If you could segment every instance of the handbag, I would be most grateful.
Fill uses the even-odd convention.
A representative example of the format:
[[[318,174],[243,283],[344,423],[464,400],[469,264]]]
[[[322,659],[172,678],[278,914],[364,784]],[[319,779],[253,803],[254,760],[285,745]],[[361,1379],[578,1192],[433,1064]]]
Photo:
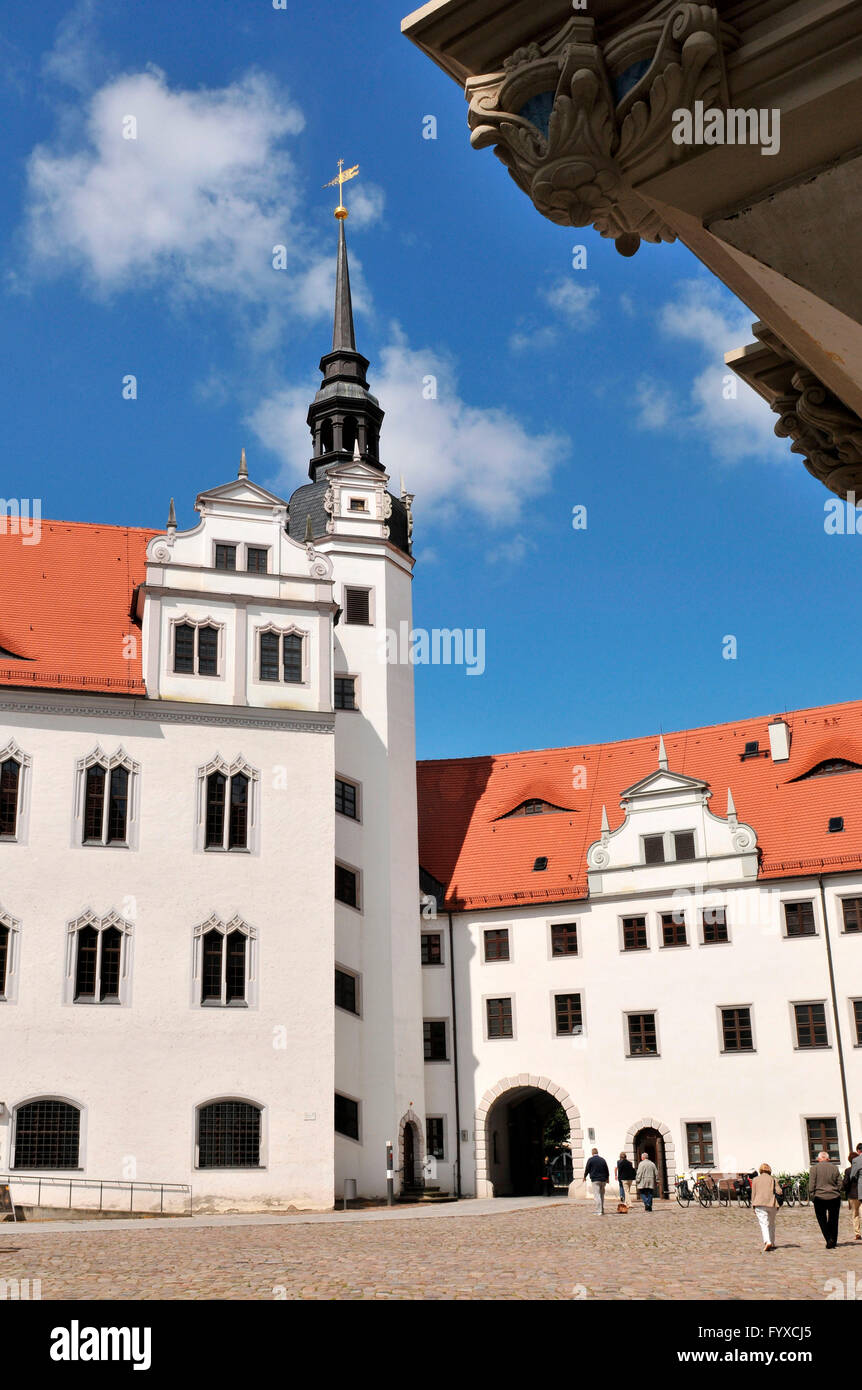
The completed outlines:
[[[774,1182],[774,1188],[777,1204],[779,1207],[783,1206],[785,1199],[784,1194],[780,1187]]]
[[[629,1210],[628,1206],[624,1201],[619,1201],[617,1207],[617,1214],[627,1214]]]

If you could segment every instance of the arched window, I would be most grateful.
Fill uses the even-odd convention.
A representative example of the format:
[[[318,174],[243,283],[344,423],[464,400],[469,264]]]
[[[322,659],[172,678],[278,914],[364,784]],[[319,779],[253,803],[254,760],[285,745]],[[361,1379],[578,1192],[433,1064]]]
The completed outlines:
[[[246,924],[236,919],[227,925],[214,917],[197,929],[200,940],[200,1004],[211,1006],[248,1005],[248,989],[252,963],[251,956],[253,934]]]
[[[25,828],[25,794],[27,783],[27,771],[31,760],[12,742],[0,751],[0,840],[23,841]]]
[[[15,1112],[14,1155],[12,1165],[13,1170],[64,1169],[79,1169],[80,1111],[75,1105],[57,1099],[43,1099],[20,1105]]]
[[[114,912],[101,919],[89,911],[75,921],[68,924],[69,948],[67,966],[67,1002],[88,1004],[121,1004],[126,1002],[126,987],[129,977],[129,962],[132,927]]]
[[[342,427],[342,448],[352,455],[354,451],[357,438],[357,421],[355,416],[351,415],[347,415],[344,419]]]
[[[15,1001],[17,992],[18,954],[18,934],[21,923],[0,908],[0,1002],[7,1003]]]
[[[259,773],[240,757],[230,764],[217,755],[207,766],[198,769],[199,802],[197,840],[197,850],[209,852],[226,852],[233,851],[258,853],[258,835]]]
[[[78,789],[76,798],[80,840],[83,845],[108,845],[133,847],[133,834],[138,829],[133,803],[133,788],[140,767],[120,748],[111,756],[103,754],[100,748],[96,748],[89,756],[78,763]]]
[[[320,433],[321,445],[321,453],[326,454],[333,451],[333,422],[329,419],[325,419],[322,424]]]
[[[260,1168],[261,1134],[261,1107],[251,1103],[237,1100],[223,1100],[200,1106],[197,1113],[198,1169],[228,1168]]]

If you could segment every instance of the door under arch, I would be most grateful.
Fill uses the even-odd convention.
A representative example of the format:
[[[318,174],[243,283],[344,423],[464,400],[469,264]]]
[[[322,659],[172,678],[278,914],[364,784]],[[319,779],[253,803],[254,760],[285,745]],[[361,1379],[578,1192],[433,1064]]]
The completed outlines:
[[[659,1131],[653,1128],[645,1128],[638,1131],[633,1142],[635,1168],[639,1164],[642,1154],[646,1152],[649,1158],[656,1166],[658,1171],[659,1195],[667,1199],[669,1192],[664,1138]]]
[[[569,1126],[565,1112],[556,1097],[544,1090],[526,1086],[513,1088],[498,1097],[488,1114],[486,1123],[487,1173],[495,1196],[541,1195],[547,1188],[548,1162],[554,1152],[560,1152],[559,1134],[564,1129],[567,1139]]]

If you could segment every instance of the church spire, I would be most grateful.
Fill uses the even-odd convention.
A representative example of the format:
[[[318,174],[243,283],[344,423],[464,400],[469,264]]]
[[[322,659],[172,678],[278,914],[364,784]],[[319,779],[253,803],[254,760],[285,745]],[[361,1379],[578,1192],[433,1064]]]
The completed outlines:
[[[332,351],[355,351],[356,347],[344,219],[339,219],[339,237],[336,282],[336,291]]]

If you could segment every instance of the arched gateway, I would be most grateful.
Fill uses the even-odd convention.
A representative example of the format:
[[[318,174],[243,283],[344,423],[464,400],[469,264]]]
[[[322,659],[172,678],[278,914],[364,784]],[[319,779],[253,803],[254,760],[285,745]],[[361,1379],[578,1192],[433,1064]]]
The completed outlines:
[[[512,1195],[528,1195],[536,1191],[541,1175],[541,1138],[543,1126],[559,1105],[564,1110],[570,1125],[570,1143],[575,1175],[583,1168],[583,1137],[580,1114],[567,1092],[548,1078],[523,1073],[517,1076],[503,1079],[485,1093],[477,1108],[475,1120],[476,1166],[476,1197]]]

